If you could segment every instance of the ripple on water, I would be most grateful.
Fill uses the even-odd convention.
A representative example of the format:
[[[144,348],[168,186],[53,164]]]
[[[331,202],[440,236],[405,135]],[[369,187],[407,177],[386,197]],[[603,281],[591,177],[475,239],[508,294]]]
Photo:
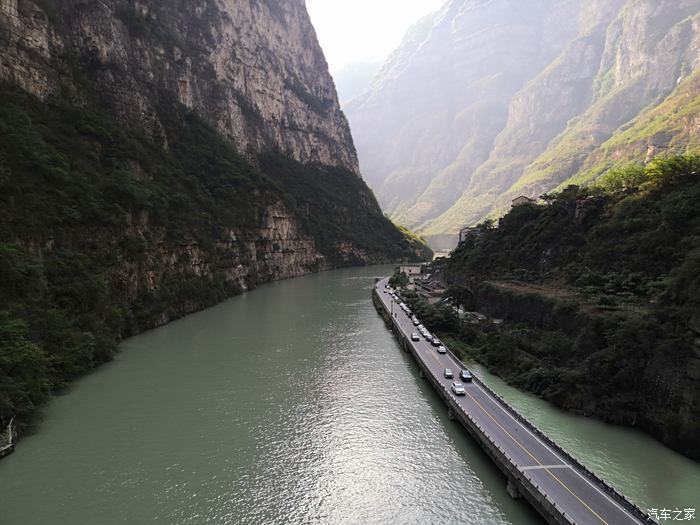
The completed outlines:
[[[81,381],[51,404],[38,434],[22,441],[16,453],[0,464],[0,521],[19,524],[85,525],[126,523],[209,524],[327,524],[438,524],[529,525],[542,522],[525,503],[511,500],[504,491],[504,479],[458,424],[447,420],[444,405],[417,374],[415,364],[400,349],[373,308],[369,294],[377,268],[362,268],[326,273],[268,285],[206,311],[126,341],[117,359]],[[646,503],[697,506],[700,483],[698,469],[638,434],[565,417],[541,401],[504,389],[529,417],[622,488]],[[656,461],[664,475],[662,480],[645,464]]]

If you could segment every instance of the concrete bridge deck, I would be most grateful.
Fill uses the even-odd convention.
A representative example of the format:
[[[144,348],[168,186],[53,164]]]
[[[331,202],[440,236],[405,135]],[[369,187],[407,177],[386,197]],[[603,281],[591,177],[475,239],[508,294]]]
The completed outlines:
[[[422,375],[428,379],[447,404],[450,416],[460,421],[507,477],[508,491],[512,496],[526,498],[550,524],[604,525],[653,524],[657,522],[577,461],[519,414],[476,377],[472,382],[463,382],[466,392],[464,396],[456,396],[450,388],[453,381],[461,382],[458,378],[459,371],[466,367],[449,351],[445,354],[439,354],[434,346],[420,336],[420,341],[411,341],[411,334],[417,331],[411,320],[385,290],[388,278],[376,282],[374,293],[388,316],[403,348],[412,353],[420,366]],[[456,379],[445,379],[444,368],[452,368]]]

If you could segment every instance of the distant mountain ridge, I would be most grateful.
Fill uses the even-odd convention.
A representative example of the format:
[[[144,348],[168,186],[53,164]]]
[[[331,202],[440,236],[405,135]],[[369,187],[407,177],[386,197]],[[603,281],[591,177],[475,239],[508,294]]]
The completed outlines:
[[[572,182],[590,182],[610,167],[630,160],[644,162],[663,152],[680,153],[699,145],[696,72],[700,63],[700,0],[540,0],[524,5],[514,0],[449,0],[441,10],[414,26],[365,93],[346,106],[364,177],[374,189],[384,209],[395,220],[434,240],[444,233],[453,237],[460,227],[506,211],[512,198],[522,194],[534,197]]]

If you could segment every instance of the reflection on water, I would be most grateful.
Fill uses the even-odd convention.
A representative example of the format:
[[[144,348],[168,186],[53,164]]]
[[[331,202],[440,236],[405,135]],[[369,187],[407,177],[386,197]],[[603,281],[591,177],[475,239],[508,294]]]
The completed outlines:
[[[391,268],[364,268],[336,271],[268,285],[206,311],[126,341],[116,360],[85,378],[51,404],[38,434],[22,441],[15,454],[0,463],[0,523],[43,524],[175,523],[180,524],[258,523],[420,523],[533,524],[542,522],[526,503],[508,498],[504,479],[458,424],[447,420],[445,407],[418,373],[409,356],[401,352],[370,302],[373,277],[387,274]],[[635,433],[564,415],[542,402],[497,384],[519,407],[570,449],[643,503],[671,498],[668,485],[655,488],[644,458],[673,459],[680,484],[700,494],[697,466]]]

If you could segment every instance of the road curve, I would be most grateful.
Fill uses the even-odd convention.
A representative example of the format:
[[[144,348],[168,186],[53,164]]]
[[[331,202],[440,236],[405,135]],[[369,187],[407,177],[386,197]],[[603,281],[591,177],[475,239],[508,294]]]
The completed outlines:
[[[375,286],[377,296],[390,316],[395,327],[412,347],[414,356],[422,362],[424,369],[433,376],[433,385],[444,389],[441,395],[447,394],[464,413],[497,448],[502,451],[518,472],[542,494],[546,501],[551,500],[554,508],[562,509],[567,522],[579,525],[606,525],[649,524],[657,523],[632,504],[610,494],[585,472],[583,467],[546,438],[541,437],[536,429],[519,418],[517,414],[478,380],[468,383],[463,383],[466,391],[464,396],[455,396],[451,390],[452,379],[444,378],[444,369],[451,368],[454,372],[456,382],[460,370],[466,368],[451,352],[441,354],[421,336],[418,342],[411,341],[411,334],[417,332],[410,318],[393,300],[390,293],[385,292],[388,279],[381,279]],[[544,516],[547,520],[552,521],[552,516]]]

